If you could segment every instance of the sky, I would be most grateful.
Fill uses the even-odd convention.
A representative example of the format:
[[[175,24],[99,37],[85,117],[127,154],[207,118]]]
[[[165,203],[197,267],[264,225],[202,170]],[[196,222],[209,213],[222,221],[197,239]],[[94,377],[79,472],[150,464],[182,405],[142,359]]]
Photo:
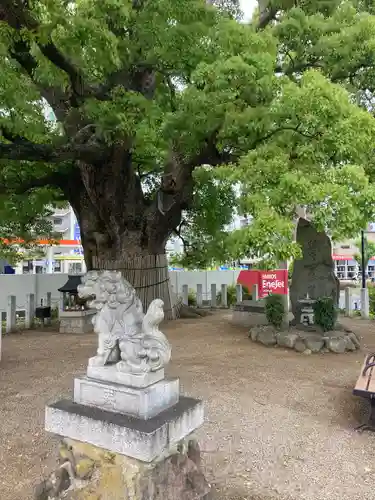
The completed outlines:
[[[250,19],[251,16],[253,11],[257,4],[257,0],[240,0],[241,7],[245,15],[245,19]]]

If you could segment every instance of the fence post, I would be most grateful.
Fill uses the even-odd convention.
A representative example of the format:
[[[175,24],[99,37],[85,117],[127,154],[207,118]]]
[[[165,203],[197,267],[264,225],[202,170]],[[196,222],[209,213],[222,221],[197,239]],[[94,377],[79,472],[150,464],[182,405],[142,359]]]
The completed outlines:
[[[50,307],[51,309],[51,314],[52,312],[52,296],[51,292],[47,292],[46,302],[46,306]],[[50,318],[46,318],[46,324],[49,325],[51,324],[51,316]]]
[[[284,307],[283,324],[284,328],[288,328],[289,326],[289,301],[290,303],[289,293],[282,295],[283,303],[284,303]]]
[[[65,309],[65,293],[60,293],[59,302],[59,311],[64,311]]]
[[[25,322],[25,328],[30,329],[32,328],[34,324],[35,312],[35,295],[33,294],[27,294],[26,297],[26,301]]]
[[[258,285],[256,284],[255,283],[252,287],[252,301],[257,301],[259,300]]]
[[[369,298],[368,289],[366,288],[362,288],[360,292],[361,302],[361,314],[362,318],[367,319],[369,319]]]
[[[352,290],[350,287],[346,287],[345,290],[345,316],[351,317],[352,315]]]
[[[14,331],[16,326],[16,296],[12,295],[9,295],[8,298],[7,308],[6,323],[6,333],[8,333]]]
[[[243,300],[243,288],[241,284],[237,284],[236,287],[236,303],[238,304],[242,302]]]
[[[215,308],[217,307],[216,290],[216,284],[211,284],[211,308]]]
[[[189,291],[188,289],[188,285],[183,285],[182,287],[182,291],[183,303],[184,305],[188,305],[188,295]]]
[[[197,284],[196,301],[198,309],[199,308],[201,308],[203,303],[203,285],[201,284]]]
[[[222,284],[221,287],[221,306],[225,308],[229,307],[228,306],[227,293],[227,286],[226,284]]]

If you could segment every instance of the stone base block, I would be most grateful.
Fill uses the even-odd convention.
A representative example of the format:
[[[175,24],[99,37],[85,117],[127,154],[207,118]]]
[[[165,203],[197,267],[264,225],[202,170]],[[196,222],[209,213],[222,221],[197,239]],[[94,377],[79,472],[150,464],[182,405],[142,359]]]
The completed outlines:
[[[87,406],[81,405],[64,399],[46,408],[45,427],[47,431],[58,435],[94,445],[114,452],[149,463],[167,451],[171,446],[187,436],[201,425],[204,420],[204,412],[203,403],[198,400],[181,396],[179,402],[171,408],[148,420],[144,420]]]
[[[74,385],[74,402],[83,405],[97,407],[108,411],[127,414],[143,419],[149,419],[178,403],[179,399],[179,379],[165,379],[145,388],[133,388],[117,384],[99,381],[86,377],[75,378]]]
[[[250,327],[258,325],[264,325],[268,324],[267,319],[264,312],[260,312],[250,311],[246,309],[236,309],[237,306],[233,309],[231,323],[237,326]]]
[[[74,333],[78,334],[89,333],[93,332],[92,318],[97,312],[93,310],[79,310],[77,311],[60,311],[59,316],[59,333]]]
[[[139,374],[136,375],[131,373],[121,372],[117,370],[116,363],[111,365],[99,366],[87,366],[87,377],[107,382],[115,383],[137,388],[144,388],[156,383],[164,379],[164,368],[155,372],[151,372]]]
[[[282,331],[277,330],[270,324],[265,326],[258,326],[250,328],[249,336],[252,341],[261,343],[267,346],[277,346],[290,348],[300,353],[308,354],[332,352],[337,354],[354,351],[360,348],[360,340],[354,332],[337,330],[324,333],[316,328],[314,332],[311,326],[311,331],[300,330],[298,327],[292,327]]]
[[[206,480],[202,471],[199,445],[192,435],[167,450],[163,456],[148,464],[84,443],[69,439],[63,440],[60,445],[58,461],[60,465],[47,479],[37,486],[34,497],[37,500],[53,499],[78,500],[178,500],[208,500],[210,493],[210,486]]]

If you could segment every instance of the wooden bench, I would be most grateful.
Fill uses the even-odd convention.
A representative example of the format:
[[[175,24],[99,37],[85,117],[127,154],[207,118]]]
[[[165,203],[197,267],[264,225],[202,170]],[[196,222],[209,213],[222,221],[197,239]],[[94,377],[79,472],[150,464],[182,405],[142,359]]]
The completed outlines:
[[[375,431],[375,353],[366,356],[362,367],[361,372],[354,389],[352,394],[362,397],[366,398],[370,400],[370,413],[369,418],[367,423],[363,424],[355,429],[359,431],[370,430]]]

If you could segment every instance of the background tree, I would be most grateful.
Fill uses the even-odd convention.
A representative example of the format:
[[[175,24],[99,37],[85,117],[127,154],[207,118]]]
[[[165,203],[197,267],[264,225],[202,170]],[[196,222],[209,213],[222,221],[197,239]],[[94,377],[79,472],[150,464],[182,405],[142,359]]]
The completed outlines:
[[[299,249],[292,244],[297,204],[306,208],[319,230],[326,230],[334,239],[351,237],[374,216],[373,154],[374,122],[368,111],[373,98],[370,92],[373,70],[374,52],[370,38],[373,34],[375,18],[368,12],[357,13],[364,7],[356,2],[288,1],[259,2],[259,7],[249,28],[273,36],[275,44],[275,51],[267,71],[258,75],[257,92],[268,90],[266,96],[262,95],[263,107],[250,105],[242,109],[238,107],[231,117],[231,140],[241,142],[245,153],[235,162],[220,169],[223,181],[230,179],[241,187],[240,209],[251,216],[252,224],[225,237],[226,258],[259,257],[266,255],[272,263],[282,255],[299,256]],[[209,76],[219,82],[224,68],[218,64],[214,73]],[[363,82],[364,64],[370,64],[368,77]],[[261,131],[268,138],[253,145]],[[363,113],[352,101],[352,97],[367,110]],[[262,62],[264,71],[265,58],[256,57],[255,67]],[[227,89],[234,90],[238,88],[238,82],[229,83]],[[367,39],[366,48],[361,47],[363,38]],[[338,82],[345,86],[346,90],[331,82]],[[235,70],[239,76],[244,67]],[[353,65],[358,69],[358,73],[353,72]],[[356,77],[361,82],[354,85]]]
[[[194,176],[194,187],[192,209],[184,212],[182,220],[179,226],[174,232],[181,240],[183,244],[183,253],[172,256],[169,263],[189,269],[202,269],[225,262],[230,258],[231,254],[230,248],[227,242],[229,235],[228,226],[231,222],[237,206],[237,196],[232,182],[223,180],[219,181],[215,176],[215,170],[211,168],[196,169]]]
[[[375,243],[371,241],[370,241],[365,236],[364,243],[364,255],[365,271],[371,258],[375,256]],[[354,255],[354,257],[360,267],[362,266],[362,243],[360,238],[358,239],[357,239],[355,243],[357,247],[360,251]]]
[[[47,203],[51,200],[51,194],[46,190],[41,190],[37,193],[30,193],[29,196],[10,194],[12,195],[0,195],[0,260],[4,260],[11,265],[15,265],[22,260],[33,260],[32,257],[37,258],[43,256],[45,252],[38,242],[41,239],[53,242],[58,239],[58,235],[54,230],[53,225],[49,217],[52,213],[52,207],[48,207]]]

